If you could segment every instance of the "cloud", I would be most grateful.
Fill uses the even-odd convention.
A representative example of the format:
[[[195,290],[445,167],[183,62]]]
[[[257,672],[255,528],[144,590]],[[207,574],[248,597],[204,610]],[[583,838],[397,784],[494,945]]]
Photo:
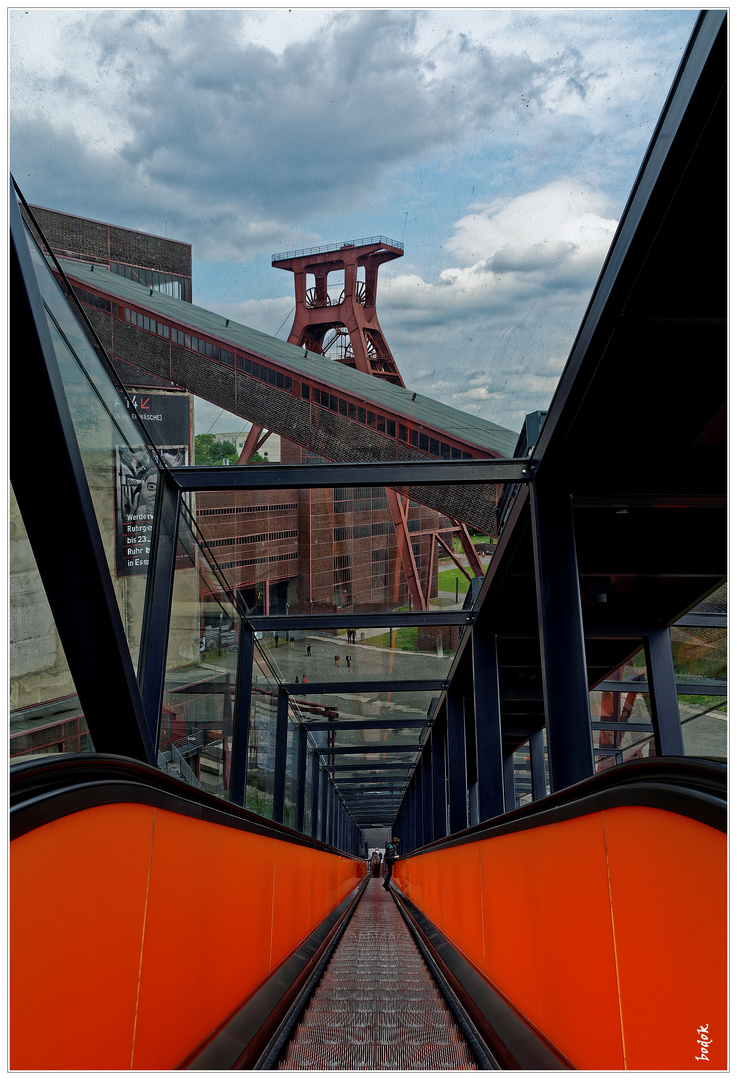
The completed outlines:
[[[382,268],[378,309],[383,329],[409,386],[518,429],[525,411],[545,407],[588,300],[695,16],[693,11],[615,9],[16,9],[10,12],[10,166],[30,202],[193,243],[196,301],[271,334],[287,335],[291,305],[286,278],[270,268],[270,253],[379,233],[407,240],[406,258]]]
[[[275,12],[273,26],[264,12],[237,10],[114,9],[67,13],[66,22],[53,12],[26,13],[57,42],[54,50],[22,32],[29,19],[14,18],[20,44],[12,50],[12,166],[45,190],[30,197],[59,205],[56,173],[76,173],[77,201],[99,202],[102,176],[112,206],[138,207],[138,216],[160,221],[163,210],[179,219],[178,233],[195,243],[203,258],[231,258],[271,247],[279,233],[315,233],[313,222],[346,207],[384,203],[389,185],[420,165],[447,170],[453,157],[473,172],[485,157],[514,146],[515,170],[528,171],[527,186],[539,184],[541,168],[550,176],[552,146],[566,146],[566,165],[590,143],[589,104],[611,80],[600,45],[594,62],[567,39],[556,20],[529,18],[529,13],[338,10],[298,14],[305,36],[292,29],[281,48],[273,27],[294,25],[298,13]],[[593,16],[576,29],[596,49],[595,29],[602,22]],[[614,99],[635,98],[640,79],[620,86]],[[597,157],[610,156],[611,131],[597,144]],[[594,119],[599,128],[606,127],[606,109]]]
[[[419,275],[395,273],[383,286],[381,321],[401,369],[421,391],[506,425],[517,428],[526,411],[547,407],[618,224],[608,213],[608,199],[574,179],[559,181],[509,200],[498,199],[458,219],[446,251],[457,258],[456,265],[445,267],[434,282],[424,281]]]

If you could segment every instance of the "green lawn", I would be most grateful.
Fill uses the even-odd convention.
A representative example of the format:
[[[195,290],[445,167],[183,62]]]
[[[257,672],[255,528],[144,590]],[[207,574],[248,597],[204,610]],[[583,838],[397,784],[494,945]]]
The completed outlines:
[[[442,592],[454,592],[456,587],[455,582],[458,578],[458,587],[459,595],[464,594],[468,591],[469,585],[469,581],[461,571],[455,568],[439,572],[438,577],[438,589]]]
[[[418,651],[418,627],[400,627],[392,630],[391,633],[392,640],[390,643],[390,632],[380,636],[372,636],[368,641],[369,644],[384,648],[389,647],[391,643],[396,648],[411,651]]]

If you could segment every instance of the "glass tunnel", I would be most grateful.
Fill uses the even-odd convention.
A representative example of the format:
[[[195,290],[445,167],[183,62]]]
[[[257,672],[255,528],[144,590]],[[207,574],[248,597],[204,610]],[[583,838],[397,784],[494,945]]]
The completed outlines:
[[[234,330],[232,359],[201,355],[228,391],[249,401],[257,378],[281,408],[283,426],[308,416],[315,440],[278,464],[198,466],[177,446],[154,446],[109,355],[132,332],[130,311],[150,305],[152,356],[190,355],[171,329],[192,298],[178,287],[154,296],[146,281],[57,259],[20,190],[11,192],[11,401],[33,400],[46,438],[11,458],[11,672],[30,670],[30,646],[46,649],[47,688],[11,708],[10,1061],[14,1069],[681,1069],[726,1067],[727,474],[726,469],[726,14],[711,10],[700,17],[549,410],[529,419],[516,445],[481,446],[439,413],[393,418],[405,388],[385,382],[354,404],[372,374],[339,370],[332,394],[314,388],[327,371],[299,345],[259,352]],[[393,447],[374,459],[329,456],[339,423],[353,424],[367,456],[379,435]],[[400,850],[387,883],[376,876],[371,856],[397,836]],[[59,1007],[74,1000],[82,1033]],[[698,365],[698,378],[673,377]]]

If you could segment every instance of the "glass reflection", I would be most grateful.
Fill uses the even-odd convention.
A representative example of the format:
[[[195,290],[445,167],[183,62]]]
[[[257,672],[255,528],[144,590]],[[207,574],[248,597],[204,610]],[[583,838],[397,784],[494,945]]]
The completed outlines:
[[[8,652],[10,703],[9,730],[9,756],[12,763],[24,758],[57,753],[93,752],[94,748],[38,570],[36,562],[13,491],[11,486],[9,504],[9,631],[10,647]]]
[[[80,323],[32,238],[28,232],[29,246],[47,315],[50,332],[88,483],[96,517],[134,665],[137,661],[140,639],[158,473],[158,468],[112,377],[92,347]]]
[[[322,615],[445,610],[458,610],[472,603],[496,547],[496,507],[503,485],[475,485],[473,500],[464,487],[463,506],[474,505],[476,522],[465,525],[440,505],[453,500],[461,509],[458,489],[424,489],[421,503],[413,490],[399,492],[380,487],[350,487],[317,489],[249,490],[200,493],[197,498],[197,525],[229,584],[237,591],[247,613],[254,615]]]
[[[233,719],[236,696],[235,680],[239,623],[235,608],[193,532],[186,509],[179,518],[173,596],[167,654],[165,690],[160,724],[159,763],[161,768],[195,786],[225,798],[229,796],[232,756]]]

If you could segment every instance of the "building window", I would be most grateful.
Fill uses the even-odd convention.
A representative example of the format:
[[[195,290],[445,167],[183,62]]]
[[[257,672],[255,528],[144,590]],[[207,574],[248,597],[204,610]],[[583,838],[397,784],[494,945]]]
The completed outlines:
[[[336,607],[347,607],[352,605],[352,555],[334,556],[334,602]]]

